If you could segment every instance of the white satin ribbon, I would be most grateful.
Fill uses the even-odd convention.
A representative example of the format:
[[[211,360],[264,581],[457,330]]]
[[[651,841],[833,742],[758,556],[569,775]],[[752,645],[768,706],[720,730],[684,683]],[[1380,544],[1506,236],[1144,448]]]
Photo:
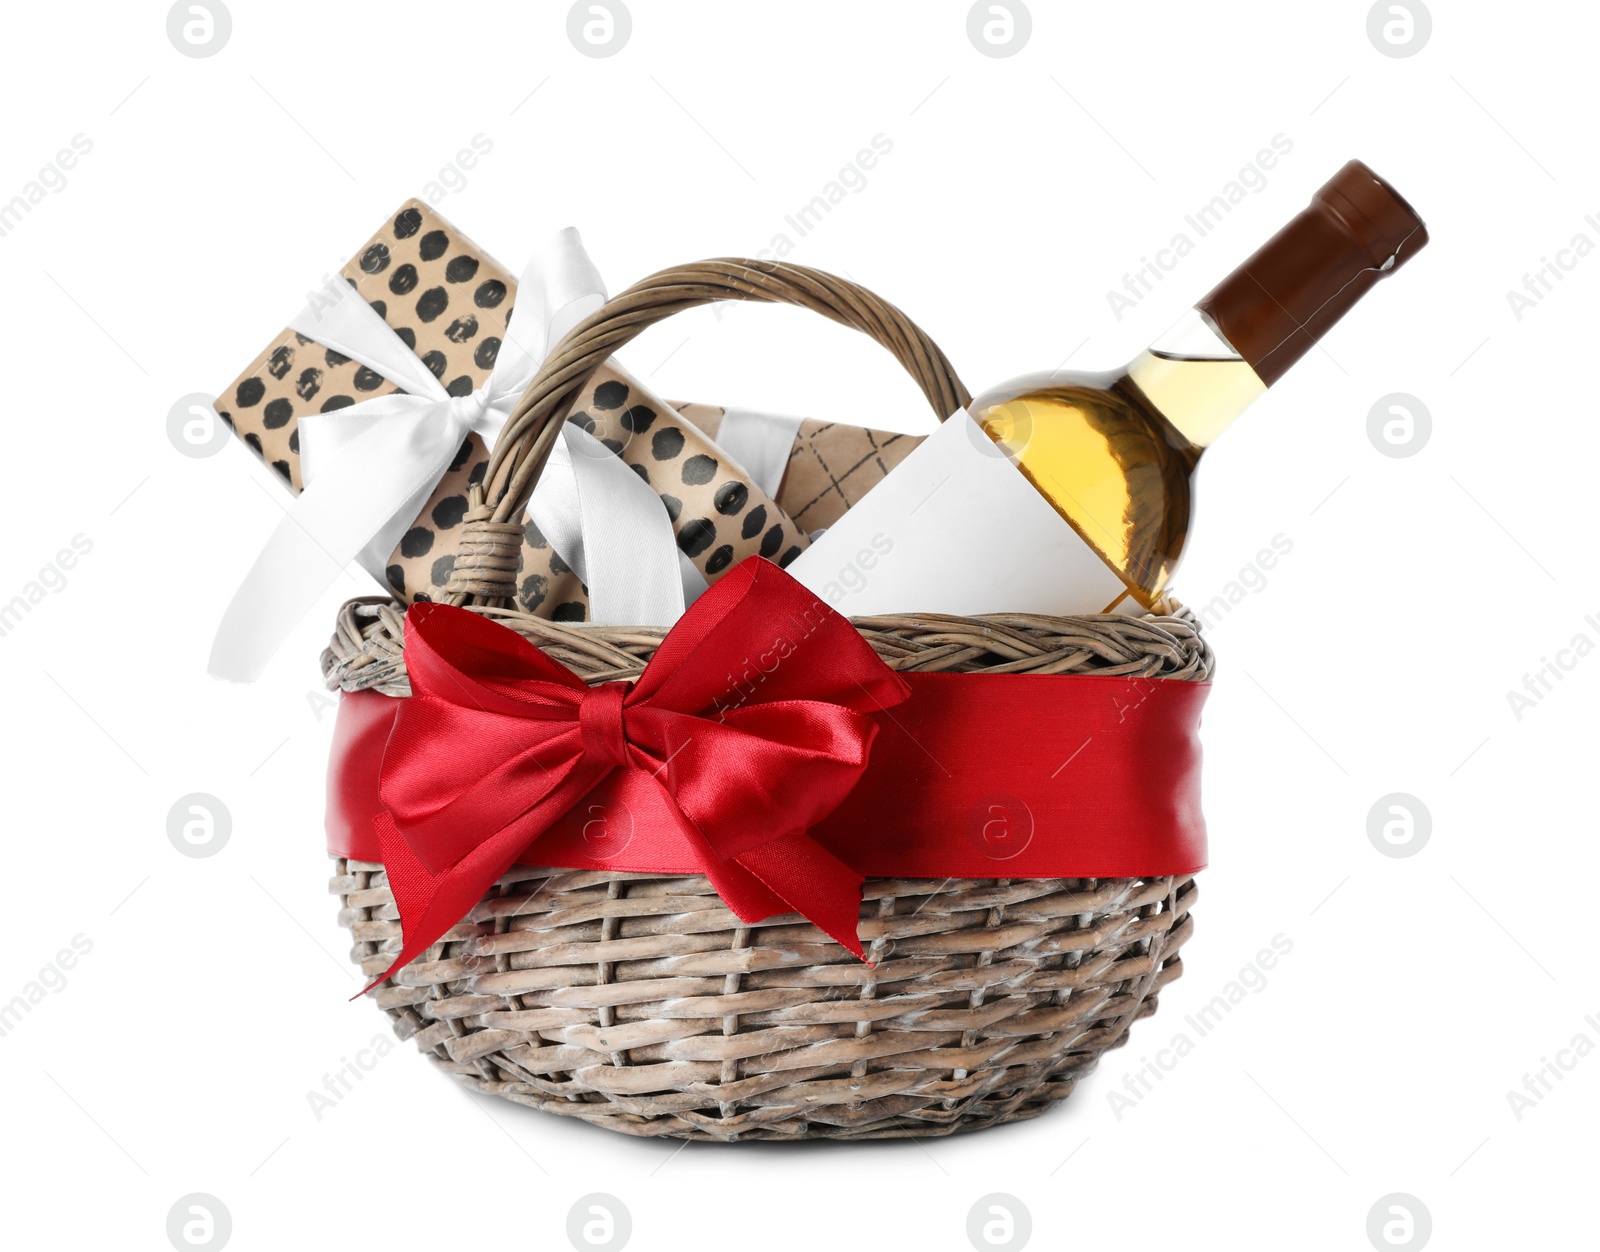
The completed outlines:
[[[677,546],[671,519],[657,494],[615,454],[586,430],[566,422],[562,440],[555,444],[529,506],[529,517],[589,589],[589,620],[599,623],[670,626],[708,585],[703,575]],[[604,570],[614,576],[594,576]]]
[[[782,416],[734,408],[726,408],[714,442],[745,472],[746,477],[771,497],[776,498],[803,418]]]
[[[384,584],[387,559],[420,512],[470,432],[491,446],[544,357],[570,329],[605,301],[605,288],[573,228],[566,228],[537,249],[523,273],[510,323],[488,381],[467,397],[453,397],[360,294],[340,288],[333,299],[309,306],[290,323],[292,329],[365,365],[406,390],[301,419],[299,429],[303,490],[274,532],[223,616],[207,669],[217,677],[251,682],[306,613],[353,560]],[[568,424],[534,494],[529,515],[588,587],[593,622],[670,626],[705,583],[698,573],[686,579],[669,518],[659,497],[605,446]]]

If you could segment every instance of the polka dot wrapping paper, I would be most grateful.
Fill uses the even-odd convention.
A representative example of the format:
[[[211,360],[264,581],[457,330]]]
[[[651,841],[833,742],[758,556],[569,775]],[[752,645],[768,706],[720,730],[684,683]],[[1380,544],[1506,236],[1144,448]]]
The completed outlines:
[[[808,516],[804,525],[745,476],[702,428],[613,364],[606,366],[590,382],[569,417],[611,448],[656,490],[671,518],[680,548],[712,582],[746,556],[759,554],[785,564],[806,547],[806,533],[824,527],[914,445],[914,439],[822,423],[803,426],[779,496],[797,498]],[[339,274],[392,327],[453,396],[467,395],[484,383],[494,365],[517,292],[511,273],[428,206],[412,199],[369,239]],[[297,493],[301,490],[298,418],[400,390],[376,372],[287,328],[217,397],[218,415]],[[387,564],[389,588],[404,602],[431,599],[450,578],[467,507],[467,492],[486,472],[489,452],[477,434],[470,436]],[[531,521],[526,526],[517,583],[518,606],[536,616],[577,621],[588,620],[587,591]],[[724,411],[714,406],[685,406],[713,428]]]
[[[801,423],[776,497],[777,503],[808,536],[832,525],[922,441],[923,436],[886,432],[834,422],[810,419]],[[671,401],[674,411],[715,440],[725,412],[724,408],[700,403]]]

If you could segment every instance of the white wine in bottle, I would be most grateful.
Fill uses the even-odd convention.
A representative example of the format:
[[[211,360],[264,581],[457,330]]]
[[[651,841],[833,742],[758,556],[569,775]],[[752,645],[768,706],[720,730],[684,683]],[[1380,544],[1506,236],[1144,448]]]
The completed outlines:
[[[973,419],[1126,586],[1108,605],[1083,606],[1082,612],[1159,609],[1188,537],[1193,513],[1193,477],[1202,453],[1227,426],[1305,353],[1381,278],[1397,269],[1428,241],[1425,225],[1404,199],[1360,161],[1351,161],[1317,192],[1309,206],[1195,306],[1178,325],[1122,369],[1109,372],[1026,376],[990,390],[969,406]]]

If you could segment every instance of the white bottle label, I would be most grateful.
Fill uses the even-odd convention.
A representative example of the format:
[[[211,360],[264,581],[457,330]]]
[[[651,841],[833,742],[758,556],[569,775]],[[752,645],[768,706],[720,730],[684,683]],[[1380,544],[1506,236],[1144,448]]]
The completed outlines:
[[[852,616],[929,612],[970,615],[1007,612],[1029,612],[1059,615],[1098,613],[1123,596],[1127,588],[1098,555],[1024,477],[1010,458],[962,410],[952,416],[788,566],[788,572],[841,614]],[[1143,612],[1129,596],[1116,611]]]

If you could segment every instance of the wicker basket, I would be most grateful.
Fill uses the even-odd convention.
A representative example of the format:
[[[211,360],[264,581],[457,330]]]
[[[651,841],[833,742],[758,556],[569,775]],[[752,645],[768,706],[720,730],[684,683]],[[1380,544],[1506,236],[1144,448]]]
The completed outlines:
[[[436,946],[371,993],[401,1034],[472,1089],[635,1135],[714,1140],[931,1137],[1031,1117],[1067,1095],[1179,974],[1196,890],[1191,876],[1117,879],[866,880],[859,930],[870,966],[793,914],[748,926],[725,908],[704,876],[607,873],[517,866]],[[942,353],[900,312],[852,283],[801,267],[721,259],[664,271],[626,291],[573,331],[539,371],[498,442],[445,597],[514,628],[590,683],[637,677],[665,632],[550,622],[509,609],[525,506],[566,413],[593,370],[646,325],[682,309],[726,298],[799,304],[866,332],[897,355],[942,419],[970,400]],[[1212,657],[1188,613],[1162,617],[999,615],[968,618],[926,614],[853,619],[883,662],[900,671],[1126,675],[1194,682],[1210,677]],[[330,687],[406,696],[401,605],[367,599],[346,605],[322,664]],[[331,886],[354,942],[352,957],[369,978],[381,975],[401,948],[401,925],[381,864],[339,860]]]

